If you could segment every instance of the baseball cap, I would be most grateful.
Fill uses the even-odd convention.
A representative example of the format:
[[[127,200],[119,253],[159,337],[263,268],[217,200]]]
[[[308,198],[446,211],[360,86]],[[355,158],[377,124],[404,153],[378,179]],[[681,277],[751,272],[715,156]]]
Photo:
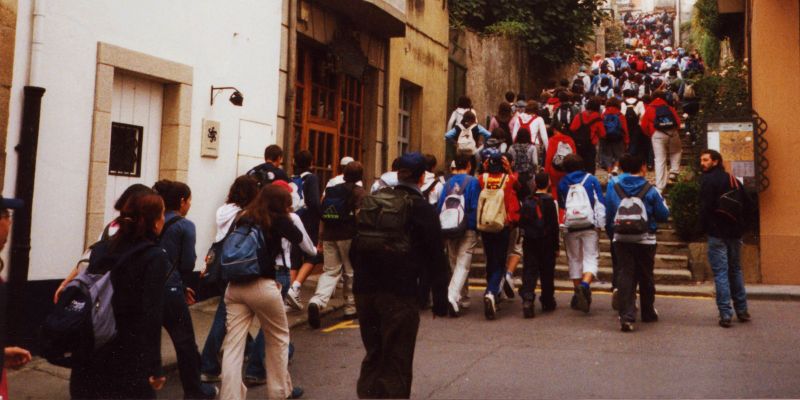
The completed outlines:
[[[584,65],[581,65],[579,69],[580,72],[585,72],[587,69],[588,68]]]
[[[18,209],[23,207],[24,203],[22,200],[14,198],[5,198],[0,195],[0,209]]]
[[[281,187],[288,191],[290,193],[294,192],[293,191],[292,187],[286,182],[282,180],[276,180],[272,182],[272,185]]]
[[[400,157],[398,164],[399,169],[406,169],[410,171],[412,175],[416,175],[425,171],[426,164],[424,156],[419,152],[409,152]]]
[[[354,161],[355,161],[352,157],[348,156],[344,156],[346,157],[341,158],[340,162],[340,166],[345,166]]]

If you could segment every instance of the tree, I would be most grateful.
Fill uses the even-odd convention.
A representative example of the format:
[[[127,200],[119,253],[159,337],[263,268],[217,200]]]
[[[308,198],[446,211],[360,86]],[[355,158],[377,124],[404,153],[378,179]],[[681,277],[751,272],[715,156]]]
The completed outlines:
[[[600,24],[606,13],[600,8],[604,4],[604,0],[448,0],[451,26],[455,28],[469,28],[481,33],[506,35],[516,37],[523,40],[531,54],[553,66],[586,61],[586,55],[582,46],[594,36],[595,26]]]

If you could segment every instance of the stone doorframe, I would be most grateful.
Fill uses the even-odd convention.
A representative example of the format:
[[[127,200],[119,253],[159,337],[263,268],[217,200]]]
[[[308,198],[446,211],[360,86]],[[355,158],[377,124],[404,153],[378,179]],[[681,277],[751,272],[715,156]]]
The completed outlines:
[[[164,84],[164,93],[159,168],[159,179],[186,181],[188,175],[192,98],[193,67],[98,41],[92,135],[89,170],[85,238],[85,245],[92,244],[104,229],[104,217],[106,198],[106,189],[110,152],[111,112],[115,71],[118,69],[127,73],[144,77]]]

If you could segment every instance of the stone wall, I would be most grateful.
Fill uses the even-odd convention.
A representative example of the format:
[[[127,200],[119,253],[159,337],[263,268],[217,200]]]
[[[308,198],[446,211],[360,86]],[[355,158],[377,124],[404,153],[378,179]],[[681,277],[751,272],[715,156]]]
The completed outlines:
[[[0,188],[3,188],[5,171],[6,157],[5,149],[6,145],[9,114],[9,107],[10,91],[12,80],[14,57],[17,9],[17,0],[0,0]]]

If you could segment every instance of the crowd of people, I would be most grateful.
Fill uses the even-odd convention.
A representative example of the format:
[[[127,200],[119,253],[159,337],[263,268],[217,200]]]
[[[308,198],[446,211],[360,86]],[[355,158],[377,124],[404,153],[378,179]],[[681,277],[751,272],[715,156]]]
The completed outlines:
[[[293,354],[287,312],[306,312],[310,328],[320,328],[322,313],[339,287],[344,300],[344,320],[358,320],[365,353],[356,389],[360,398],[409,397],[411,389],[413,357],[421,309],[431,309],[435,316],[459,317],[472,307],[467,282],[473,256],[480,240],[486,259],[486,288],[481,298],[485,319],[496,320],[501,302],[521,297],[523,318],[535,318],[537,285],[542,313],[556,311],[555,266],[563,241],[574,291],[569,307],[588,314],[592,306],[592,283],[598,277],[599,237],[604,233],[613,242],[612,308],[618,311],[621,331],[634,332],[637,319],[646,323],[656,322],[654,270],[658,223],[667,221],[670,212],[661,193],[679,172],[681,153],[681,103],[688,90],[671,71],[684,71],[681,53],[666,73],[640,53],[599,56],[588,75],[584,66],[572,79],[550,84],[536,101],[508,91],[484,129],[468,96],[460,99],[443,136],[455,153],[444,174],[437,174],[437,157],[415,152],[398,156],[389,170],[365,187],[363,165],[351,157],[341,158],[341,174],[324,183],[314,172],[313,155],[305,149],[291,156],[294,176],[284,172],[284,152],[277,144],[265,148],[265,161],[234,181],[216,215],[217,231],[201,276],[203,295],[222,296],[202,352],[198,349],[189,308],[199,297],[190,284],[197,256],[195,226],[187,217],[192,204],[192,191],[185,183],[166,180],[128,187],[114,206],[119,213],[63,283],[55,294],[56,312],[67,316],[81,296],[80,284],[102,289],[103,275],[114,289],[108,308],[115,322],[115,334],[101,346],[96,343],[103,337],[95,324],[81,327],[93,331],[94,344],[76,346],[71,362],[70,395],[75,398],[153,398],[166,381],[161,366],[161,326],[167,329],[176,351],[180,378],[186,398],[245,399],[248,386],[266,384],[269,398],[299,398],[304,391],[293,383],[287,366]],[[740,321],[750,320],[738,256],[744,210],[733,208],[734,200],[746,197],[738,181],[724,171],[719,152],[702,153],[704,201],[702,211],[710,245],[709,257],[717,279],[719,325],[730,327],[734,312]],[[643,15],[628,21],[632,33],[668,34],[669,22]],[[314,268],[323,267],[312,298],[304,299],[300,289]],[[253,339],[247,329],[256,320],[262,328]],[[522,285],[517,289],[514,276],[519,263],[522,267]],[[594,175],[598,166],[609,173],[604,183]],[[656,169],[653,184],[647,179],[649,169]]]

